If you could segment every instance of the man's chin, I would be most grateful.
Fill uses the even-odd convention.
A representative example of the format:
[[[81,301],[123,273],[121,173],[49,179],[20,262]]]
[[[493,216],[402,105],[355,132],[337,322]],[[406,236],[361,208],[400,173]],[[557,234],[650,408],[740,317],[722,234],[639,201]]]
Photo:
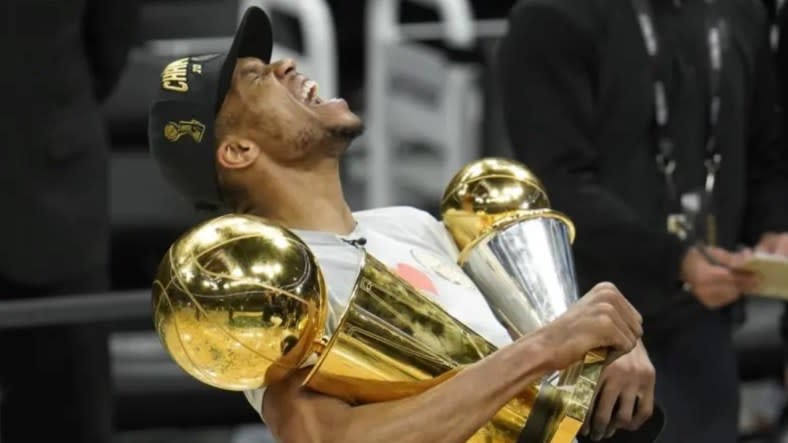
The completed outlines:
[[[363,123],[359,118],[356,121],[338,125],[328,128],[328,132],[332,137],[344,140],[349,142],[363,134],[365,128]]]

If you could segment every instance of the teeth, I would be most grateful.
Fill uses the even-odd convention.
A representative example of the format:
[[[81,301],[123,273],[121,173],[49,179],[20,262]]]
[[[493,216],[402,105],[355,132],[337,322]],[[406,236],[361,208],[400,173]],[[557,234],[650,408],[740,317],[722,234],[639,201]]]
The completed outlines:
[[[317,87],[318,87],[317,83],[311,80],[307,80],[307,81],[303,83],[301,93],[301,100],[307,103],[311,103],[317,95]]]
[[[306,82],[302,86],[302,88],[300,94],[300,98],[302,101],[306,101],[307,95],[308,97],[309,89]]]

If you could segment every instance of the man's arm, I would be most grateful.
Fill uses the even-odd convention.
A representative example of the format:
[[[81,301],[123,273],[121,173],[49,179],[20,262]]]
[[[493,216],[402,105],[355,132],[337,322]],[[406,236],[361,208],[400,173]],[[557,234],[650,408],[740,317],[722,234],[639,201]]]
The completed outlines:
[[[268,389],[264,397],[264,416],[273,433],[284,442],[368,442],[373,435],[373,441],[410,443],[465,442],[495,414],[508,400],[525,391],[526,387],[546,371],[543,349],[533,342],[527,342],[501,350],[483,363],[470,366],[449,380],[422,394],[396,401],[353,407],[339,400],[302,389],[300,384],[307,371]],[[537,358],[524,359],[523,355],[532,355]]]
[[[604,347],[612,348],[615,355],[628,352],[634,347],[642,332],[640,315],[611,284],[600,284],[590,294],[551,324],[525,337],[461,371],[457,375],[424,393],[400,400],[353,407],[341,401],[303,389],[301,384],[306,374],[304,370],[268,388],[264,397],[263,415],[274,435],[283,443],[320,442],[338,442],[347,443],[375,441],[395,441],[402,443],[464,442],[488,421],[505,404],[542,376],[582,358],[589,350]]]
[[[129,51],[134,41],[136,29],[138,10],[138,0],[89,0],[86,6],[84,26],[85,49],[93,71],[95,95],[100,102],[106,99],[110,94],[118,81],[126,62]]]
[[[591,57],[598,49],[593,46],[593,31],[549,3],[521,2],[511,13],[509,33],[501,42],[496,61],[508,131],[516,156],[533,170],[543,181],[555,208],[567,213],[576,225],[579,233],[575,246],[575,255],[585,263],[594,263],[596,277],[616,282],[641,310],[667,301],[666,294],[676,293],[680,263],[686,249],[675,237],[662,230],[651,229],[619,198],[602,185],[598,177],[598,161],[600,154],[592,144],[595,122],[600,111],[594,107],[594,89],[595,67]]]
[[[776,18],[780,31],[775,63],[770,50],[768,35],[763,37],[756,61],[756,89],[751,116],[751,133],[748,156],[748,216],[742,238],[751,245],[757,243],[756,248],[766,252],[788,256],[788,187],[788,140],[785,135],[788,124],[788,9],[782,8]],[[786,366],[786,384],[788,388],[788,304],[786,304],[781,320],[781,333],[783,341],[783,353]]]
[[[743,240],[752,245],[758,243],[764,233],[770,232],[779,233],[788,231],[788,152],[783,135],[786,114],[784,110],[788,105],[786,94],[787,85],[783,84],[779,96],[776,77],[775,60],[769,44],[768,35],[769,30],[764,11],[761,41],[756,56],[754,91],[750,113],[747,164],[747,215],[744,226]],[[788,58],[788,32],[782,32],[778,58]],[[781,81],[786,82],[787,72],[781,72]],[[784,61],[779,65],[782,70],[788,68]]]

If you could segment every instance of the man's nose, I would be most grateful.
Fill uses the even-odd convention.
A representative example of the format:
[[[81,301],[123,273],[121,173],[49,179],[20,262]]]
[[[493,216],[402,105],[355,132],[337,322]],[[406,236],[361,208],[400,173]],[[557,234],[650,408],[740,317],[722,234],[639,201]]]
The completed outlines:
[[[282,78],[292,72],[296,72],[296,62],[292,59],[288,59],[290,58],[280,60],[272,64],[271,67],[274,73],[278,78]]]

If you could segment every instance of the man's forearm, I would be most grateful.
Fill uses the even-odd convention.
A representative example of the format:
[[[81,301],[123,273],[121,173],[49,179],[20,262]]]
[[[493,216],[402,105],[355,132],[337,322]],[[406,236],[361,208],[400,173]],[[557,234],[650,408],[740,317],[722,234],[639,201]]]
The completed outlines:
[[[451,379],[419,395],[396,401],[362,406],[348,409],[347,426],[337,442],[368,442],[374,434],[374,441],[396,441],[402,443],[464,442],[495,415],[508,401],[526,390],[528,386],[549,370],[549,351],[535,340],[524,340],[516,343],[499,351],[481,362],[467,367]]]
[[[610,349],[613,356],[632,351],[643,334],[642,317],[612,284],[602,282],[555,320],[479,361],[466,367],[455,376],[418,395],[395,401],[352,407],[343,401],[305,389],[301,386],[308,369],[302,370],[267,389],[262,412],[275,435],[285,443],[317,442],[315,443],[386,441],[405,443],[464,442],[493,417],[507,402],[524,392],[542,376],[577,362],[592,349]]]

